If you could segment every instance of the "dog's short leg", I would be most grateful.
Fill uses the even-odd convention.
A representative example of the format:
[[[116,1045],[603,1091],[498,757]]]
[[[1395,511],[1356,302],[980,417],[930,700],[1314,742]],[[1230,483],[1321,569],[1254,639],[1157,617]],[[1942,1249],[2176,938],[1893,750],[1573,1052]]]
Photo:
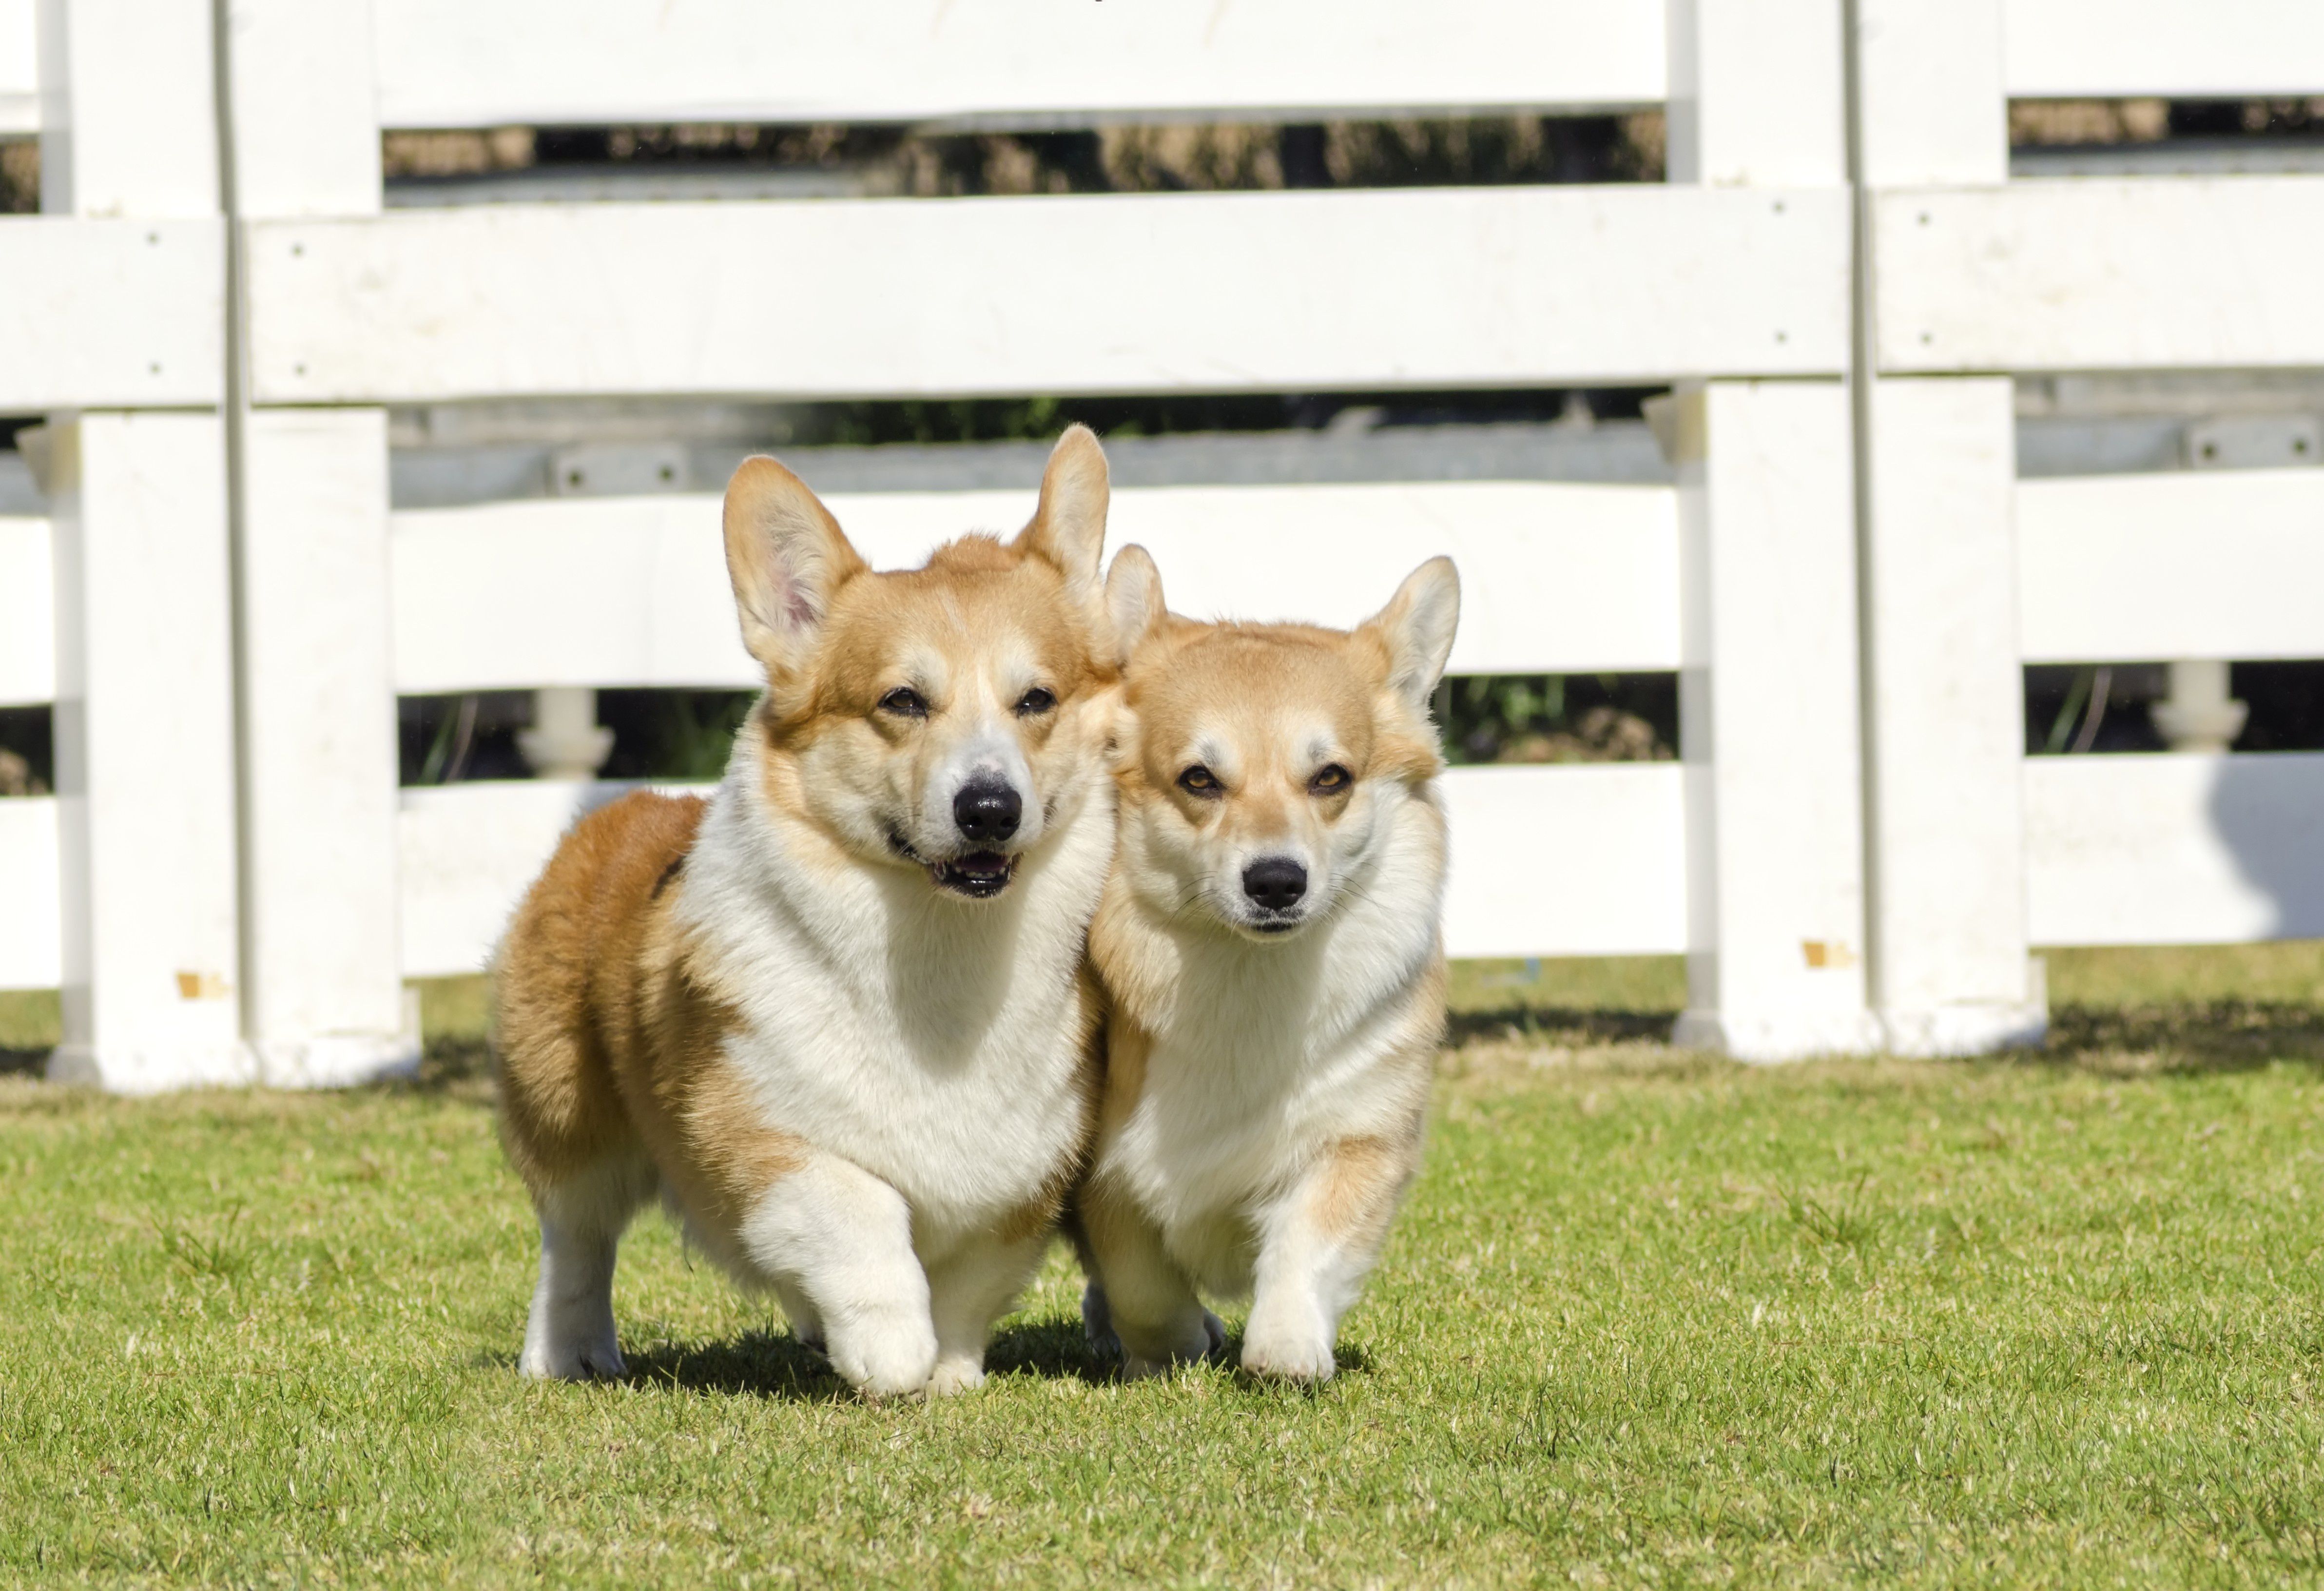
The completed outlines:
[[[782,1288],[797,1290],[821,1325],[824,1347],[835,1370],[858,1391],[873,1399],[920,1392],[927,1383],[937,1355],[927,1281],[912,1244],[910,1211],[902,1195],[889,1184],[840,1157],[811,1151],[803,1163],[780,1176],[760,1194],[742,1225],[742,1244],[755,1267]]]
[[[932,1397],[971,1390],[982,1384],[984,1355],[993,1322],[1007,1311],[1026,1285],[1047,1245],[1049,1234],[1005,1242],[991,1238],[971,1241],[928,1270],[932,1312],[938,1346],[937,1360],[927,1389]]]
[[[1333,1348],[1339,1319],[1354,1302],[1380,1250],[1398,1197],[1411,1174],[1413,1153],[1401,1144],[1367,1138],[1340,1141],[1325,1152],[1283,1198],[1264,1213],[1260,1222],[1260,1249],[1255,1268],[1253,1303],[1245,1331],[1241,1364],[1254,1375],[1311,1383],[1330,1379],[1336,1368]]]
[[[520,1373],[531,1377],[573,1380],[620,1377],[627,1371],[618,1346],[611,1293],[619,1241],[635,1211],[651,1196],[657,1182],[653,1168],[641,1153],[624,1153],[534,1193],[541,1235],[540,1270],[519,1364]]]
[[[1085,1267],[1094,1267],[1084,1304],[1084,1327],[1095,1344],[1102,1325],[1119,1344],[1123,1376],[1131,1380],[1163,1373],[1175,1364],[1198,1360],[1215,1353],[1223,1343],[1223,1327],[1201,1304],[1185,1273],[1166,1251],[1160,1231],[1126,1199],[1085,1189],[1079,1210]]]

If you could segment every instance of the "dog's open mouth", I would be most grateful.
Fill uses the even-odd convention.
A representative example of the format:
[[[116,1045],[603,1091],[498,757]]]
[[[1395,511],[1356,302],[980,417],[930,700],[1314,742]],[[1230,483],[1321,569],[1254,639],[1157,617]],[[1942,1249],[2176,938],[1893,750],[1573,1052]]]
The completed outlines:
[[[925,867],[936,886],[973,899],[987,899],[1001,893],[1011,881],[1018,860],[1016,856],[994,850],[974,851],[948,861],[929,863],[906,840],[900,831],[891,828],[888,836],[892,848],[902,857]]]
[[[974,851],[950,861],[927,865],[932,880],[939,887],[973,898],[988,898],[999,894],[1011,880],[1018,858],[1000,851]]]

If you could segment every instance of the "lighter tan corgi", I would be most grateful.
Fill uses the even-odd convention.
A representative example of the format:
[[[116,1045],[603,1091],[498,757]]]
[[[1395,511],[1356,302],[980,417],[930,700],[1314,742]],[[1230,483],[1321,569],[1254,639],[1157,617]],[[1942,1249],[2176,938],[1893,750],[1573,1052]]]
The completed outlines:
[[[1420,567],[1378,615],[1349,634],[1300,625],[1201,624],[1167,615],[1153,563],[1134,546],[1117,556],[1107,588],[1117,632],[1130,647],[1123,689],[1133,725],[1117,765],[1120,838],[1090,943],[1109,1000],[1107,1076],[1092,1169],[1075,1199],[1084,1259],[1093,1276],[1084,1312],[1093,1342],[1116,1341],[1129,1375],[1214,1352],[1222,1337],[1200,1295],[1251,1297],[1240,1362],[1252,1374],[1314,1383],[1333,1374],[1336,1330],[1377,1258],[1399,1198],[1416,1168],[1427,1089],[1444,1019],[1444,966],[1439,923],[1446,857],[1445,823],[1433,781],[1442,766],[1426,706],[1452,644],[1460,596],[1453,565],[1441,557]]]
[[[589,816],[567,837],[519,910],[498,957],[495,995],[503,1137],[540,1216],[541,1265],[519,1366],[529,1376],[622,1375],[611,1295],[617,1243],[635,1210],[659,1189],[696,1244],[746,1284],[771,1289],[803,1339],[822,1345],[836,1372],[866,1394],[950,1393],[980,1383],[988,1332],[1038,1263],[1088,1143],[1096,1085],[1090,1060],[1099,1005],[1084,967],[1085,930],[1103,883],[1115,831],[1106,752],[1119,702],[1117,662],[1099,571],[1108,498],[1106,466],[1094,437],[1076,426],[1053,451],[1031,523],[1011,541],[964,536],[912,572],[872,573],[808,488],[770,458],[745,461],[725,494],[724,544],[743,637],[768,682],[708,801],[634,794]]]

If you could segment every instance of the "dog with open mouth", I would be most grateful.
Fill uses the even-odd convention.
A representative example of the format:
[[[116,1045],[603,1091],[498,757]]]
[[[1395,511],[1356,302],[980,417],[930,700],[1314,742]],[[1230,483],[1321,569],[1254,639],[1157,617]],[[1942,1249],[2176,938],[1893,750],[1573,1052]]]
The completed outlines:
[[[503,1139],[539,1213],[542,1261],[519,1364],[526,1375],[568,1378],[624,1374],[610,1296],[618,1243],[635,1211],[659,1190],[694,1243],[746,1284],[766,1288],[845,1380],[868,1396],[954,1392],[981,1383],[987,1336],[1038,1264],[1084,1152],[1093,1109],[1098,994],[1084,966],[1084,939],[1113,847],[1115,804],[1106,763],[1119,701],[1118,657],[1099,573],[1108,502],[1107,467],[1093,434],[1075,426],[1055,447],[1031,523],[1012,541],[965,535],[911,571],[873,573],[812,491],[771,458],[746,460],[724,496],[725,551],[743,638],[767,682],[708,800],[633,792],[576,824],[520,907],[496,958],[494,1002]]]
[[[1447,830],[1434,782],[1442,763],[1427,707],[1454,640],[1460,587],[1449,559],[1422,564],[1379,614],[1350,633],[1296,624],[1197,624],[1166,613],[1158,575],[1140,548],[1118,553],[1107,586],[1115,629],[1128,652],[1117,858],[1091,933],[1091,953],[1108,997],[1106,1079],[1091,1170],[1075,1194],[1075,1237],[1088,1272],[1084,1318],[1092,1340],[1135,1377],[1219,1351],[1223,1333],[1201,1296],[1251,1298],[1240,1362],[1251,1374],[1310,1383],[1333,1375],[1337,1327],[1371,1269],[1418,1158],[1426,1096],[1444,1021],[1445,966],[1440,930]]]

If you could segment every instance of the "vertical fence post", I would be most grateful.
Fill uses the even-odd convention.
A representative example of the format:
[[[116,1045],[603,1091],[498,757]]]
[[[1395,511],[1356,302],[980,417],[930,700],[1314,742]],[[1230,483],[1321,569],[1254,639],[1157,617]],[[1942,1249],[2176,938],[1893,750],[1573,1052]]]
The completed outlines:
[[[1683,383],[1675,395],[1687,634],[1680,711],[1687,782],[1690,918],[1689,1000],[1674,1039],[1757,1060],[1871,1049],[1878,1035],[1865,1002],[1858,666],[1850,408],[1845,383],[1831,379]],[[1840,189],[1845,183],[1845,106],[1840,0],[1671,0],[1670,179],[1729,187]]]
[[[387,440],[383,410],[253,407],[238,373],[231,414],[235,427],[242,643],[241,663],[248,1031],[270,1083],[345,1084],[413,1063],[418,1044],[401,983],[396,842],[397,773],[389,609]],[[248,248],[246,221],[262,218],[377,214],[383,186],[369,0],[226,0],[229,100],[227,196],[239,248]],[[263,320],[267,306],[244,302],[244,314]]]
[[[1859,208],[1858,350],[1868,746],[1867,767],[1872,993],[1890,1047],[1914,1054],[1969,1053],[2040,1038],[2047,1004],[2026,942],[2023,692],[2017,621],[2013,383],[2006,376],[1888,378],[1879,375],[1876,308],[1881,272],[1869,217],[1881,190],[2003,183],[2008,175],[2001,0],[1852,0],[1852,145]]]
[[[63,1043],[50,1060],[51,1076],[132,1092],[249,1079],[253,1062],[239,1036],[231,603],[225,444],[220,415],[214,410],[169,412],[81,412],[49,417],[45,473],[53,529],[58,654],[55,734],[61,865]],[[43,212],[70,216],[173,218],[216,216],[219,212],[209,7],[204,0],[44,0],[39,11]],[[219,305],[215,369],[223,370],[224,309]]]

